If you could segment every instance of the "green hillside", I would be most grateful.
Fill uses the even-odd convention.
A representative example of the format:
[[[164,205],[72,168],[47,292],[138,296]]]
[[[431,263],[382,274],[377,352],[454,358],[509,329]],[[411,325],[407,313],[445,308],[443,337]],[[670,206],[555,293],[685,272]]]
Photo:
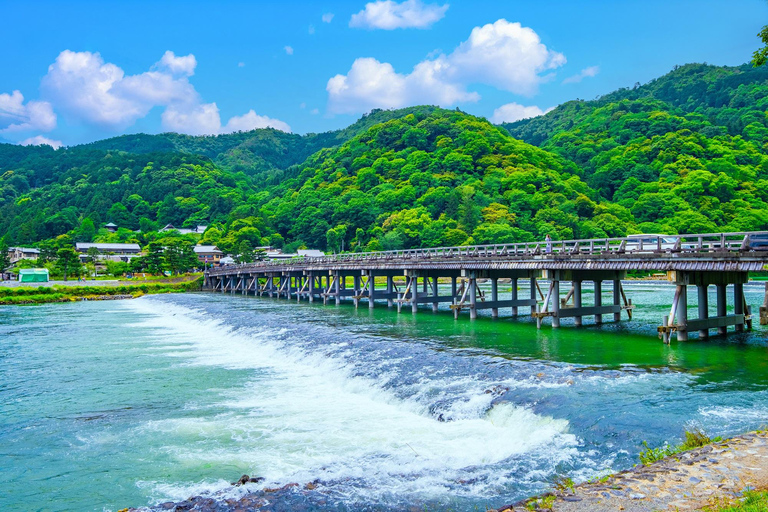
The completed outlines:
[[[547,233],[556,238],[618,236],[638,232],[662,233],[768,229],[768,170],[767,69],[686,65],[646,85],[617,91],[594,101],[571,101],[540,117],[499,127],[459,111],[423,106],[391,111],[376,110],[344,130],[300,136],[269,129],[199,138],[177,134],[129,135],[64,149],[0,145],[0,235],[8,244],[32,244],[49,239],[55,244],[95,240],[150,242],[158,237],[154,230],[170,222],[177,226],[210,225],[202,240],[234,253],[260,244],[302,246],[337,251],[521,241],[543,238]],[[116,235],[95,228],[111,220],[124,228]]]

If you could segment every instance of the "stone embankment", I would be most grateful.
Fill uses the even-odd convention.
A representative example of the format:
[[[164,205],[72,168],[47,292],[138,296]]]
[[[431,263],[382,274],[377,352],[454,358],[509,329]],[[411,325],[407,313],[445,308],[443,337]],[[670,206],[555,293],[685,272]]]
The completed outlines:
[[[595,483],[586,483],[575,486],[558,485],[559,490],[553,493],[498,509],[499,512],[519,512],[537,510],[560,512],[588,511],[593,512],[638,512],[695,510],[736,500],[747,490],[763,490],[768,488],[768,430],[744,435],[671,456],[646,466],[640,465]]]

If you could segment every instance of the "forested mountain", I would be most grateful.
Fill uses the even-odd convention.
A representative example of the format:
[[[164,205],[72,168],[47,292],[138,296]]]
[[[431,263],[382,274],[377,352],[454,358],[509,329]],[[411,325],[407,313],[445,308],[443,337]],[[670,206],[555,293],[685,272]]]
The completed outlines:
[[[499,127],[459,111],[425,107],[373,112],[344,130],[302,136],[269,129],[209,137],[172,134],[123,136],[69,148],[0,146],[0,234],[9,244],[31,244],[48,238],[64,243],[97,239],[149,241],[159,225],[210,225],[202,240],[233,252],[259,245],[305,246],[330,250],[357,250],[533,240],[549,234],[556,238],[619,236],[635,232],[661,233],[768,229],[768,69],[685,65],[648,84],[620,90],[593,101],[570,101],[544,116]],[[111,220],[125,229],[116,234],[101,233],[95,228]]]

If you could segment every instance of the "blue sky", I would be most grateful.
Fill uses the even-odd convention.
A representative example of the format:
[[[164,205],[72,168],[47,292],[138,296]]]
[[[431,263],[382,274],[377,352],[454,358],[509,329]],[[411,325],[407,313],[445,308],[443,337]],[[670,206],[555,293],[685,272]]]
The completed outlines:
[[[479,0],[331,1],[248,1],[21,2],[0,0],[6,50],[0,53],[0,141],[15,143],[49,141],[71,145],[126,133],[176,131],[195,134],[218,133],[269,126],[304,134],[345,127],[371,108],[390,108],[425,103],[453,107],[497,121],[535,115],[572,98],[586,99],[660,76],[677,64],[700,62],[732,66],[747,62],[759,44],[756,34],[768,20],[768,3],[762,0],[699,1],[485,1]]]

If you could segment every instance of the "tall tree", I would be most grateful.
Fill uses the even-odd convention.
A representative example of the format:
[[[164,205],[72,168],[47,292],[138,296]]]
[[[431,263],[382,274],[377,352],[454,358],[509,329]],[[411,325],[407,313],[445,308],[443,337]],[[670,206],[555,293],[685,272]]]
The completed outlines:
[[[757,35],[761,40],[764,44],[764,46],[753,53],[752,63],[754,67],[758,67],[764,65],[768,60],[768,24],[762,28],[762,29]]]
[[[57,257],[55,265],[55,268],[63,275],[64,281],[67,281],[69,276],[79,276],[82,272],[82,266],[79,255],[73,247],[65,247],[57,251]]]

